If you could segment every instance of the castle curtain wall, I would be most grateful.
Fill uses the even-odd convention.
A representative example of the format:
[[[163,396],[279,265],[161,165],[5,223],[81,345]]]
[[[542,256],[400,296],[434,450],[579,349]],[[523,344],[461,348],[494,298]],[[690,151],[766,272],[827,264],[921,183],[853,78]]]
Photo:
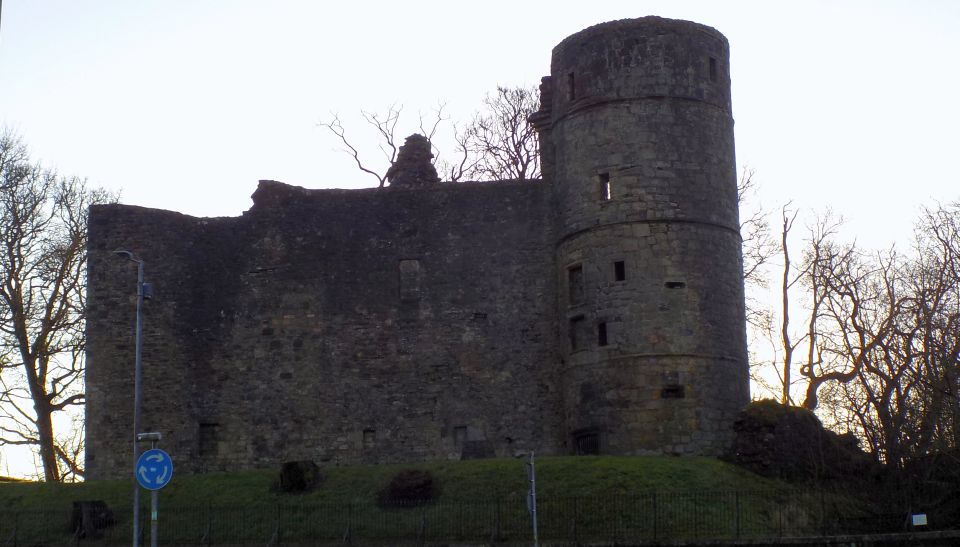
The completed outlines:
[[[123,476],[130,463],[136,265],[111,254],[117,248],[131,249],[146,261],[147,280],[155,284],[155,298],[146,305],[144,335],[144,430],[159,431],[179,467],[194,471],[259,467],[295,458],[335,463],[385,462],[507,455],[523,450],[558,451],[563,439],[555,361],[553,246],[547,188],[542,184],[476,184],[413,190],[310,191],[265,181],[255,195],[255,206],[240,218],[198,219],[170,212],[116,205],[94,207],[91,213],[87,462],[90,478]]]

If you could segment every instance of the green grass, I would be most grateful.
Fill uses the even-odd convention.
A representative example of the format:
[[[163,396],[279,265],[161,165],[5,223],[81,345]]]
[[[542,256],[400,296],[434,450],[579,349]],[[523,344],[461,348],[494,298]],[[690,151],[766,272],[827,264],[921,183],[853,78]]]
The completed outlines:
[[[281,494],[272,489],[279,470],[247,471],[227,474],[177,475],[159,496],[165,541],[225,543],[266,542],[274,536],[282,542],[342,541],[345,533],[362,540],[427,539],[435,541],[523,540],[530,531],[524,499],[528,486],[525,460],[495,459],[460,462],[448,461],[401,465],[332,467],[322,469],[326,480],[314,491],[301,495]],[[708,458],[654,457],[546,457],[537,459],[537,482],[542,539],[623,541],[638,538],[711,538],[778,535],[786,529],[795,534],[814,533],[822,523],[822,496],[794,492],[791,486],[757,476],[736,466]],[[113,509],[118,523],[108,531],[107,543],[122,543],[129,534],[132,479],[74,484],[0,483],[0,543],[15,534],[19,542],[55,543],[69,540],[69,512],[73,500],[103,500]],[[429,470],[440,484],[440,497],[428,506],[382,509],[375,504],[378,494],[401,469]],[[859,501],[830,496],[831,513],[855,513]],[[11,523],[11,514],[34,515]],[[150,497],[144,490],[144,507]]]
[[[469,500],[523,495],[527,488],[525,461],[513,459],[467,460],[394,465],[332,467],[322,468],[326,480],[314,491],[300,496],[273,492],[271,486],[278,476],[278,470],[259,470],[220,474],[192,475],[178,474],[160,494],[166,506],[242,505],[284,502],[309,503],[362,503],[375,501],[377,494],[399,470],[412,468],[429,470],[441,484],[440,501]],[[649,457],[546,457],[537,459],[537,493],[541,498],[580,496],[586,497],[658,492],[689,492],[784,489],[784,484],[763,478],[737,467],[711,458]],[[0,483],[0,508],[69,509],[73,500],[102,499],[111,507],[123,507],[131,497],[133,483],[132,479],[69,484],[23,483]]]

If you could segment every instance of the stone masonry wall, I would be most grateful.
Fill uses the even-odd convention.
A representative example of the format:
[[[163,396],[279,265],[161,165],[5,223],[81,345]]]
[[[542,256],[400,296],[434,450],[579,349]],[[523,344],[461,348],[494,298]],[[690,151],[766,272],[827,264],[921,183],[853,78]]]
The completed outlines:
[[[718,31],[693,23],[650,17],[600,24],[568,37],[554,49],[546,99],[534,118],[554,163],[544,169],[553,177],[557,230],[558,318],[561,323],[565,417],[569,439],[580,453],[639,453],[720,454],[730,442],[735,414],[748,400],[747,359],[727,41]]]
[[[156,298],[146,305],[144,355],[144,430],[158,430],[180,469],[197,471],[268,466],[291,458],[338,463],[385,462],[500,455],[531,449],[554,454],[562,441],[559,387],[555,382],[553,250],[547,188],[541,184],[470,184],[424,190],[312,191],[264,181],[254,196],[255,206],[241,218],[199,219],[167,212],[118,205],[95,207],[91,212],[87,468],[92,479],[125,475],[131,456],[132,367],[136,266],[111,254],[117,247],[132,250],[146,261],[146,279],[156,284]]]
[[[554,49],[550,76],[543,79],[541,110],[530,118],[540,135],[543,182],[442,184],[421,175],[390,189],[312,190],[261,180],[251,209],[238,218],[194,218],[171,212],[118,205],[95,206],[90,210],[87,374],[87,478],[125,477],[131,467],[136,266],[113,252],[124,248],[142,257],[156,297],[145,306],[143,431],[160,431],[180,471],[194,472],[272,466],[286,460],[310,459],[322,463],[380,463],[514,455],[531,449],[540,454],[718,454],[730,443],[735,415],[748,401],[746,337],[727,40],[714,29],[693,23],[651,17],[596,25],[566,39]]]

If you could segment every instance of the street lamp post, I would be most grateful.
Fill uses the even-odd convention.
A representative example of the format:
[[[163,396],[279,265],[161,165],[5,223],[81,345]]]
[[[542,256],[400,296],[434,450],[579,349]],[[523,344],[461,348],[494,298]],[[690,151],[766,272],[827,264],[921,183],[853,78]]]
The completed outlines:
[[[132,252],[124,250],[116,250],[115,254],[136,263],[138,268],[135,344],[134,400],[133,426],[134,430],[133,441],[133,469],[135,474],[139,455],[138,436],[141,427],[140,418],[142,403],[142,341],[143,303],[145,294],[144,271],[144,261],[136,257]],[[133,505],[133,547],[138,547],[140,532],[140,487],[134,480]]]

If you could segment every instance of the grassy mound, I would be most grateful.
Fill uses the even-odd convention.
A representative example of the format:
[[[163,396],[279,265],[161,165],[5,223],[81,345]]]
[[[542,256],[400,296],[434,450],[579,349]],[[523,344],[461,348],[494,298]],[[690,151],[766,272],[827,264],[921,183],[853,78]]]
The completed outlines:
[[[281,469],[190,476],[178,474],[159,496],[165,539],[174,543],[226,544],[366,541],[375,542],[525,541],[531,533],[525,498],[528,486],[526,460],[492,459],[381,466],[332,467],[321,469],[325,479],[316,488],[302,494],[283,494],[274,487]],[[861,513],[861,501],[811,492],[797,492],[788,485],[711,458],[657,457],[545,457],[537,460],[538,514],[541,538],[567,542],[597,541],[620,542],[663,539],[767,537],[847,530],[849,518]],[[116,517],[102,528],[93,525],[90,533],[108,543],[121,543],[129,537],[132,520],[129,508],[134,481],[118,480],[65,485],[36,483],[0,484],[0,535],[24,544],[62,544],[78,538],[69,513],[73,500],[104,500]],[[377,505],[377,500],[396,477],[411,469],[442,486],[429,504]]]
[[[308,493],[294,496],[273,491],[270,487],[276,480],[280,469],[246,471],[226,474],[177,475],[161,494],[165,506],[240,505],[290,501],[295,498],[298,503],[372,503],[398,472],[407,469],[428,471],[444,486],[438,501],[473,500],[483,498],[522,496],[527,490],[526,461],[514,459],[463,460],[399,465],[331,467],[322,469],[326,479],[321,486]],[[586,497],[654,492],[700,492],[768,490],[786,488],[782,483],[764,478],[714,458],[646,457],[546,457],[537,459],[537,488],[540,497]],[[11,483],[0,484],[0,507],[19,508],[68,509],[74,500],[101,499],[112,507],[123,507],[130,502],[132,480],[94,481],[75,484]]]

